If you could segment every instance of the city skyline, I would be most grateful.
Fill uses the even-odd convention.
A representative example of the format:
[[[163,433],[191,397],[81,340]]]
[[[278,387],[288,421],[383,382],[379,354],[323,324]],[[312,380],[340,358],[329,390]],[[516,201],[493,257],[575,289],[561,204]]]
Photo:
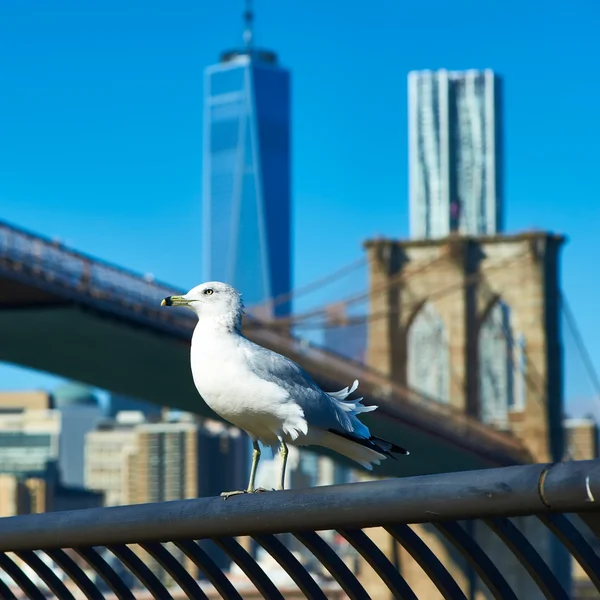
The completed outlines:
[[[293,139],[295,251],[295,285],[301,285],[361,255],[361,239],[378,234],[394,237],[407,236],[407,191],[406,72],[415,68],[446,66],[457,69],[490,65],[506,78],[506,165],[507,231],[537,228],[565,230],[570,239],[565,251],[563,283],[585,332],[594,330],[599,320],[585,274],[592,266],[598,208],[593,201],[597,187],[593,176],[596,152],[593,144],[600,122],[591,105],[600,94],[598,82],[585,76],[594,61],[583,45],[591,19],[582,21],[579,7],[539,13],[511,2],[498,11],[487,7],[475,15],[465,3],[449,7],[440,2],[402,8],[385,4],[372,13],[346,6],[340,23],[338,5],[325,8],[319,21],[309,17],[312,5],[302,8],[265,2],[260,5],[260,32],[294,69],[295,134]],[[0,101],[7,118],[2,166],[2,217],[26,228],[60,238],[76,248],[188,288],[199,282],[199,252],[201,132],[202,66],[211,63],[226,40],[239,37],[230,24],[239,18],[239,6],[201,6],[185,1],[180,12],[167,11],[156,5],[127,9],[111,1],[94,11],[63,0],[56,5],[31,11],[14,6],[3,8],[6,79],[12,92]],[[1,367],[2,380],[10,387],[27,387],[53,379]],[[553,42],[567,25],[584,33],[568,36],[560,46]],[[598,362],[600,343],[592,335],[588,341],[593,359]],[[477,26],[492,18],[497,25],[493,32]],[[314,299],[299,299],[300,310]],[[544,26],[532,34],[532,21]],[[556,89],[557,71],[564,85]],[[580,211],[571,210],[575,197]]]
[[[502,139],[504,135],[501,110],[502,104],[501,78],[492,69],[459,71],[440,70],[411,71],[408,75],[409,133],[409,170],[410,236],[417,239],[444,237],[452,233],[476,235],[492,235],[503,231],[502,164]]]
[[[593,560],[600,538],[591,531],[600,416],[600,339],[594,272],[599,216],[596,136],[600,133],[594,33],[600,6],[590,2],[531,4],[432,0],[423,4],[284,3],[258,0],[259,29],[253,30],[252,0],[245,0],[244,30],[238,31],[243,0],[232,3],[105,2],[90,7],[74,0],[56,0],[49,6],[26,2],[0,6],[0,60],[7,93],[0,95],[0,277],[3,339],[0,381],[0,516],[5,519],[5,557],[0,569],[0,595],[54,595],[185,596],[401,596],[556,595],[583,597],[594,588]],[[222,364],[213,360],[212,388],[200,385],[208,370],[190,364],[189,339],[202,310],[163,309],[174,297],[208,279],[224,280],[240,289],[246,308],[244,352],[220,356],[243,382],[250,366],[258,388],[221,411],[245,428],[215,418],[204,399],[218,392]],[[345,462],[343,448],[354,441],[385,456],[411,449],[406,461]],[[303,434],[275,423],[299,406]],[[267,386],[274,394],[260,414],[247,403]],[[350,389],[353,400],[331,423],[327,413]],[[306,400],[298,389],[341,390]],[[217,333],[199,340],[208,353],[221,342]],[[278,436],[282,456],[270,461],[269,445]],[[270,491],[280,472],[285,474],[285,492]],[[361,425],[347,416],[377,408]],[[297,444],[323,441],[328,436],[338,441],[302,450]],[[431,515],[406,525],[405,513]],[[371,510],[374,498],[381,498],[380,517]],[[240,315],[231,339],[242,333]]]
[[[243,291],[245,304],[250,309],[259,305],[260,316],[283,316],[289,313],[289,302],[271,304],[272,300],[291,292],[291,247],[290,72],[279,64],[276,53],[255,47],[253,43],[253,12],[249,9],[245,12],[244,48],[222,52],[220,63],[205,68],[203,182],[203,280],[208,281],[223,281]]]

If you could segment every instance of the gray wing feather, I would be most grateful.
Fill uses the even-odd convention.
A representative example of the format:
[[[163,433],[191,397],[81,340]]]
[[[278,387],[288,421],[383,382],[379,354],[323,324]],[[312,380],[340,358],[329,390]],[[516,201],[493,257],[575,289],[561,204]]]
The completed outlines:
[[[247,363],[251,371],[263,380],[275,383],[288,392],[290,400],[295,402],[303,408],[305,418],[309,425],[327,429],[336,429],[352,433],[354,429],[349,413],[338,408],[334,402],[299,365],[286,357],[277,353],[259,346],[244,338],[244,348],[247,358]]]

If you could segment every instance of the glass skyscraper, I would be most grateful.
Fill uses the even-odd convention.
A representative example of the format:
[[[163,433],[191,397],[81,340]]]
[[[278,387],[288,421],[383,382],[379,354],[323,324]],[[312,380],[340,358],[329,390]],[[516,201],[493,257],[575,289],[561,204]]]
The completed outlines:
[[[290,73],[278,64],[277,56],[272,52],[252,47],[251,13],[246,13],[245,49],[223,52],[220,63],[207,68],[205,72],[205,96],[203,190],[203,246],[204,280],[219,280],[235,286],[242,294],[246,307],[257,316],[283,316],[291,310],[288,301],[272,305],[271,300],[288,293],[291,287],[290,96]]]
[[[502,219],[501,82],[497,75],[488,69],[481,71],[413,71],[408,75],[409,104],[410,217],[411,238],[440,238],[455,232],[473,235],[494,234],[503,230]]]

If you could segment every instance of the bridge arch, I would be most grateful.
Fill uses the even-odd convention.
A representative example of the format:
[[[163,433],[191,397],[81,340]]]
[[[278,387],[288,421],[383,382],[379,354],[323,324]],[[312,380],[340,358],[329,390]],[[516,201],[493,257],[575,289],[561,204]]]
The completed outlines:
[[[436,308],[430,301],[426,301],[417,310],[411,318],[407,333],[407,382],[408,386],[442,403],[448,403],[450,394],[449,384],[450,376],[450,361],[448,336],[446,327]]]
[[[511,321],[511,310],[509,305],[498,296],[485,310],[480,321],[478,331],[478,383],[479,413],[480,419],[485,423],[501,429],[509,429],[509,411],[515,404],[515,338]]]

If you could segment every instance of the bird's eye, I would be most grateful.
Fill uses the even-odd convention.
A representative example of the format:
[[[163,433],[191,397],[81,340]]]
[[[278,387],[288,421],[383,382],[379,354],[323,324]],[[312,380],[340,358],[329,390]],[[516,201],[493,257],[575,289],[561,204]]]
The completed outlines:
[[[214,291],[212,288],[208,288],[204,290],[204,294],[207,295],[211,295],[215,292]]]

